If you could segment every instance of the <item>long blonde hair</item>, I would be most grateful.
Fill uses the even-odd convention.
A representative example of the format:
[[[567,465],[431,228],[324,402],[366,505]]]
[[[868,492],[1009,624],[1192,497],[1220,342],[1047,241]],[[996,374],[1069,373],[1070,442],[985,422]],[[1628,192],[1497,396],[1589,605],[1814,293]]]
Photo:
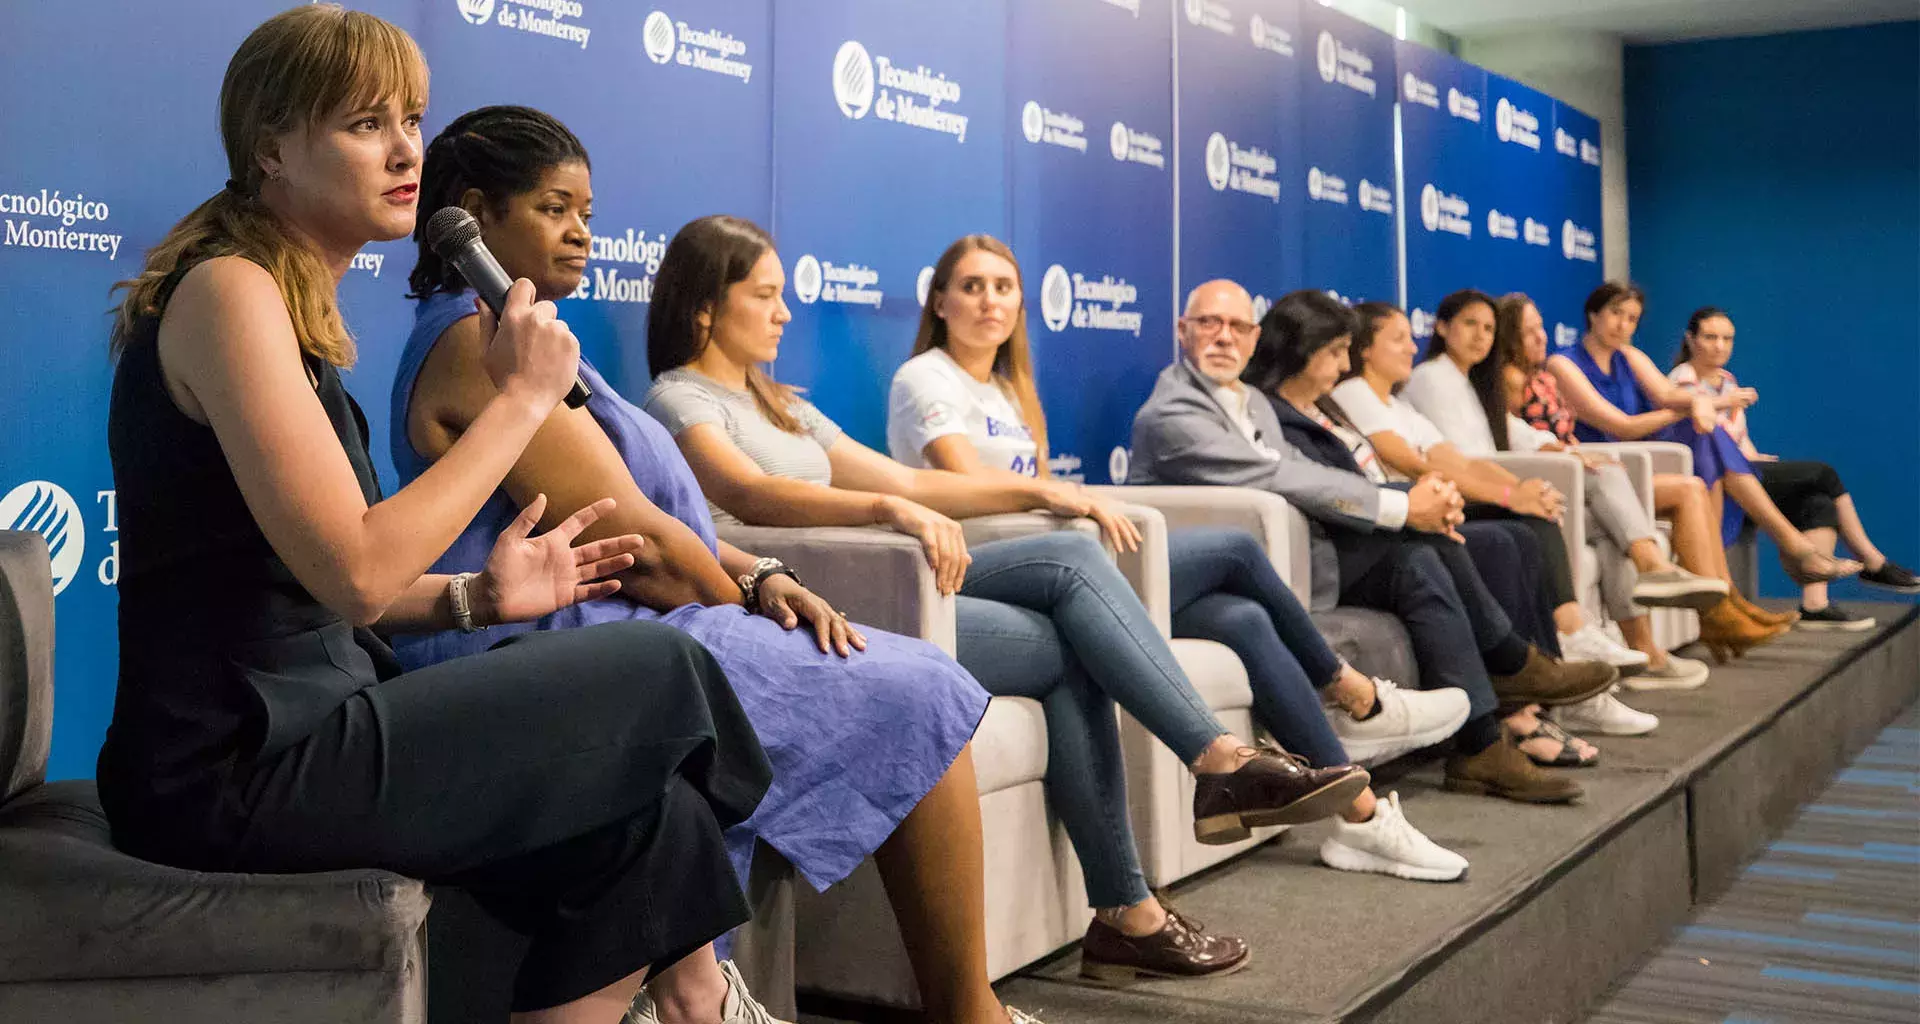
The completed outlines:
[[[377,17],[329,3],[296,7],[266,20],[243,41],[227,67],[219,99],[219,121],[230,177],[228,185],[184,217],[147,254],[141,274],[114,287],[125,291],[111,338],[115,356],[131,341],[140,319],[159,314],[167,280],[178,268],[219,256],[242,256],[267,270],[275,278],[302,352],[341,367],[351,366],[356,352],[336,303],[334,276],[319,254],[295,239],[258,196],[264,175],[257,156],[273,136],[307,128],[336,110],[354,109],[397,94],[410,109],[425,103],[428,70],[416,44],[403,30]]]
[[[992,373],[1015,401],[1036,444],[1036,474],[1042,477],[1049,476],[1047,427],[1035,384],[1028,334],[1025,303],[1023,298],[1008,338],[997,350],[992,366]],[[1004,259],[1014,267],[1015,281],[1020,279],[1019,264],[1010,247],[991,235],[973,234],[961,238],[948,247],[935,265],[912,352],[915,357],[934,348],[947,348],[949,338],[945,319],[935,314],[933,299],[948,288],[959,260],[971,252],[984,251]]]

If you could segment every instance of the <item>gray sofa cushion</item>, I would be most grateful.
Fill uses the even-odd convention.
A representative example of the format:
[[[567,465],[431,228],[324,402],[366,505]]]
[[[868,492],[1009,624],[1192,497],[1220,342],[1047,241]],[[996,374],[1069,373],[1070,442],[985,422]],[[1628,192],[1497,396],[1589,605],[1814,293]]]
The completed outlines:
[[[1398,618],[1388,613],[1353,607],[1337,607],[1329,610],[1311,613],[1311,619],[1335,652],[1363,674],[1384,678],[1404,688],[1419,689],[1419,678],[1409,636]]]
[[[430,904],[422,883],[383,871],[364,870],[292,875],[203,873],[156,865],[116,851],[90,781],[44,784],[0,807],[0,982],[350,970],[402,973]]]

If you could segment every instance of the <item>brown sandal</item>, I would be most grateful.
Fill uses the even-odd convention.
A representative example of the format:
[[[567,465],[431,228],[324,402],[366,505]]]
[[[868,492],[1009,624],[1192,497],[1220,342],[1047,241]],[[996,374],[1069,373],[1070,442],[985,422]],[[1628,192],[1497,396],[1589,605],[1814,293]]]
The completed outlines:
[[[1557,723],[1541,715],[1534,730],[1524,735],[1516,733],[1516,744],[1522,745],[1529,740],[1540,739],[1555,741],[1561,744],[1559,753],[1551,759],[1542,758],[1527,751],[1521,745],[1521,751],[1537,766],[1552,768],[1578,768],[1591,767],[1599,763],[1600,751],[1596,747],[1591,758],[1582,758],[1575,746],[1575,738]]]

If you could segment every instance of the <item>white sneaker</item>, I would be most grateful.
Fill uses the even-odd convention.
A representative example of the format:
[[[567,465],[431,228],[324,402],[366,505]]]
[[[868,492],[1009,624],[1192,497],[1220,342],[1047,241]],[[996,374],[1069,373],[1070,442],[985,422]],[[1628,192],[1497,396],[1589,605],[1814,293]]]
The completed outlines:
[[[730,960],[719,961],[719,967],[729,987],[722,1006],[722,1024],[789,1024],[775,1018],[751,996],[734,963]],[[644,988],[636,998],[623,1020],[623,1024],[658,1024],[659,1019],[657,1007],[649,994]]]
[[[1623,678],[1619,685],[1634,691],[1682,690],[1698,689],[1707,682],[1709,674],[1708,666],[1700,661],[1670,654],[1666,666],[1660,669],[1647,668],[1634,675]]]
[[[1585,701],[1553,709],[1553,717],[1563,728],[1576,733],[1593,733],[1616,736],[1639,736],[1653,731],[1660,724],[1657,716],[1630,708],[1608,692]]]
[[[1612,666],[1626,673],[1643,669],[1650,663],[1648,655],[1617,642],[1595,624],[1589,623],[1573,634],[1559,634],[1564,661],[1598,661]]]
[[[1457,688],[1445,688],[1425,691],[1401,689],[1390,681],[1374,678],[1378,713],[1365,720],[1357,720],[1338,706],[1325,708],[1331,726],[1340,739],[1352,763],[1362,765],[1383,762],[1405,753],[1438,743],[1458,730],[1469,715],[1469,700],[1465,691]]]
[[[1464,877],[1470,865],[1463,857],[1436,844],[1408,822],[1401,810],[1396,791],[1378,800],[1372,820],[1357,825],[1334,817],[1334,834],[1319,847],[1319,858],[1325,865],[1339,870],[1379,873],[1412,880],[1451,881]]]

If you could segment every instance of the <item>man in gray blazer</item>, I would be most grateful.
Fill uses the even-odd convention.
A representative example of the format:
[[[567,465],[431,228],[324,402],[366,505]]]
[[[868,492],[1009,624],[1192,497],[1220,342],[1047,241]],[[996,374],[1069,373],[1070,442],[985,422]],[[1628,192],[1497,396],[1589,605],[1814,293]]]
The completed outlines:
[[[1153,393],[1135,417],[1129,483],[1244,486],[1282,495],[1309,518],[1313,606],[1322,609],[1342,603],[1390,612],[1407,624],[1423,685],[1460,687],[1470,695],[1470,718],[1457,735],[1447,770],[1448,787],[1534,802],[1563,802],[1581,795],[1576,782],[1537,769],[1502,730],[1495,711],[1501,706],[1572,703],[1605,691],[1617,674],[1605,665],[1553,660],[1519,636],[1460,545],[1461,499],[1455,487],[1434,475],[1400,487],[1377,483],[1362,473],[1343,444],[1324,431],[1326,444],[1308,452],[1289,442],[1274,406],[1239,379],[1260,337],[1249,294],[1233,281],[1211,281],[1194,290],[1177,325],[1181,358],[1160,374]]]

